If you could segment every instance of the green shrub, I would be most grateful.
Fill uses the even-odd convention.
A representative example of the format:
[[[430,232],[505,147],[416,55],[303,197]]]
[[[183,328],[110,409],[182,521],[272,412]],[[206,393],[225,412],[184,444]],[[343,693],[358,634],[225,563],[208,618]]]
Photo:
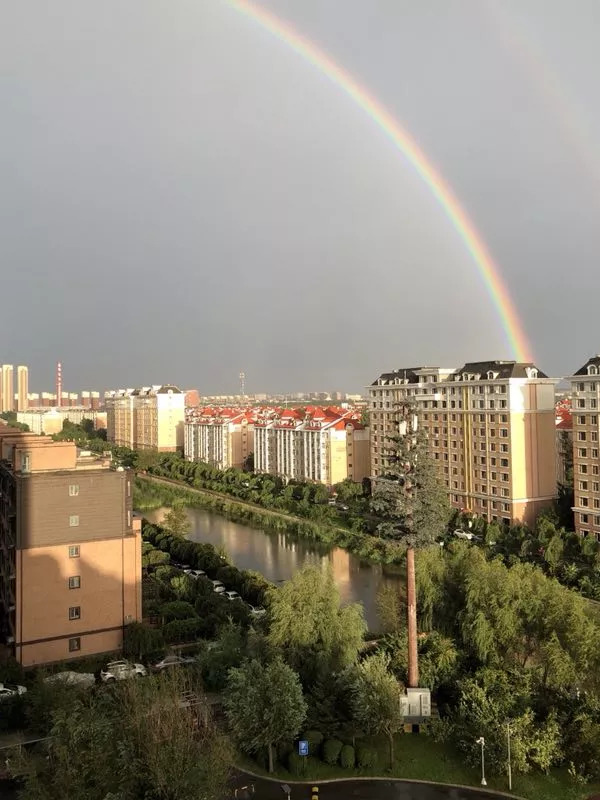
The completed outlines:
[[[324,738],[323,734],[319,731],[313,730],[307,730],[302,735],[301,739],[308,741],[309,747],[309,755],[315,755],[319,752],[320,746],[323,742]]]
[[[323,742],[322,751],[323,759],[327,764],[334,765],[338,762],[343,745],[342,741],[335,739],[328,739]]]
[[[288,769],[291,774],[296,776],[304,774],[305,767],[304,763],[305,757],[299,755],[296,750],[293,750],[289,753],[287,761]]]
[[[169,644],[182,643],[193,640],[203,633],[206,626],[206,621],[196,618],[180,620],[174,620],[164,625],[162,630],[164,641]]]
[[[347,769],[353,769],[355,765],[355,752],[354,748],[350,745],[345,745],[341,748],[340,755],[340,764],[342,768]]]
[[[193,605],[185,601],[177,600],[173,600],[173,601],[165,603],[161,606],[160,612],[166,622],[189,619],[197,616]]]
[[[358,766],[361,768],[371,768],[377,766],[377,751],[372,747],[368,745],[358,745],[356,755]]]

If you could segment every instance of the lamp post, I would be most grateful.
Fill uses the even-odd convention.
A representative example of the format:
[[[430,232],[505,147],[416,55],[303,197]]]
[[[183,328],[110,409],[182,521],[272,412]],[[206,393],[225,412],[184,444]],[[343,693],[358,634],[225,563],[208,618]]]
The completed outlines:
[[[508,774],[508,787],[510,792],[512,789],[512,779],[511,756],[511,737],[510,722],[507,722],[507,740]]]
[[[485,777],[485,759],[484,755],[485,741],[484,737],[481,737],[475,742],[481,746],[481,768],[482,772],[481,785],[484,786],[488,786]]]

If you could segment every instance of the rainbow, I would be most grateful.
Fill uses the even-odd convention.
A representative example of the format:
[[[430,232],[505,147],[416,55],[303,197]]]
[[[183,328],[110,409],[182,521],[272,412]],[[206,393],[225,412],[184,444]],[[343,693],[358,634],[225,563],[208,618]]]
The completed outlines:
[[[291,48],[343,90],[373,120],[411,164],[442,207],[461,238],[476,265],[487,290],[498,313],[507,341],[516,360],[526,362],[531,360],[529,343],[513,303],[499,271],[481,237],[458,200],[437,170],[411,137],[373,95],[369,93],[343,68],[319,48],[270,12],[248,0],[226,0],[229,6],[257,23]]]

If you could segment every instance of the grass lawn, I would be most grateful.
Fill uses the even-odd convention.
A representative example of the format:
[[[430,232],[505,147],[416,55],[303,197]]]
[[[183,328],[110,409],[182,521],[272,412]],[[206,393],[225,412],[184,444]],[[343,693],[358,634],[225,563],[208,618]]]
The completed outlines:
[[[474,786],[480,786],[480,772],[464,764],[461,754],[446,744],[436,743],[429,736],[408,734],[397,736],[394,770],[390,773],[387,768],[388,762],[388,750],[387,741],[383,739],[373,739],[379,754],[378,767],[367,769],[344,770],[339,766],[330,766],[314,758],[307,758],[305,775],[292,775],[280,765],[276,765],[276,778],[288,780],[323,780],[329,778],[345,778],[373,776],[395,777]],[[526,775],[513,775],[512,794],[531,800],[583,800],[600,790],[600,784],[589,785],[582,787],[576,785],[565,770],[554,770],[548,775],[537,773]],[[488,788],[508,792],[507,776],[486,776]],[[268,775],[266,771],[248,759],[241,759],[239,765],[257,773]]]

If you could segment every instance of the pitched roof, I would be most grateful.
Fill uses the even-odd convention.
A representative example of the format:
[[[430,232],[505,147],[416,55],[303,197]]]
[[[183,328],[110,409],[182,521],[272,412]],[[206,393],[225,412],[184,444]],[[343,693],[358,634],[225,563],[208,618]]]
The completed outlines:
[[[588,375],[588,366],[594,366],[600,371],[600,355],[596,355],[588,359],[586,363],[578,370],[573,374],[577,376],[584,375]]]

